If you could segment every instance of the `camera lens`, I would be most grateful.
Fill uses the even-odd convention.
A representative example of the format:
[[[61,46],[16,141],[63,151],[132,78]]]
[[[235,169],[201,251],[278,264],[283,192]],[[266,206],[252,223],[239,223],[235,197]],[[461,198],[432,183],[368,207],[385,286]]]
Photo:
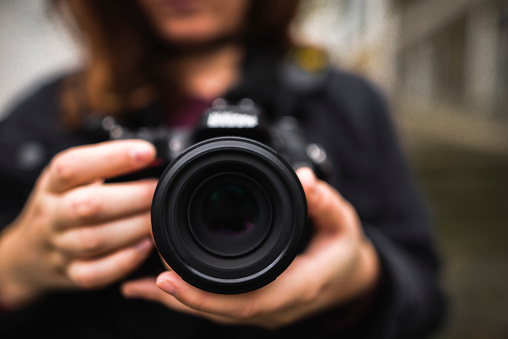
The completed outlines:
[[[240,185],[231,184],[219,187],[211,192],[206,198],[203,210],[203,218],[206,222],[206,226],[210,231],[222,234],[228,236],[240,236],[250,231],[255,225],[259,216],[259,207],[251,192]]]
[[[226,294],[243,293],[259,288],[269,283],[285,270],[300,250],[307,237],[307,210],[304,192],[295,173],[288,163],[274,151],[262,144],[247,138],[233,137],[217,137],[197,144],[184,151],[169,165],[160,178],[152,204],[152,228],[156,245],[161,255],[171,268],[190,284],[207,291]]]
[[[271,208],[268,195],[262,187],[248,175],[230,171],[222,171],[218,168],[219,173],[212,174],[201,182],[194,190],[189,199],[187,215],[188,226],[192,240],[203,249],[214,255],[225,257],[237,257],[245,254],[257,248],[264,240],[270,230],[271,218]],[[214,171],[209,166],[207,171]],[[179,201],[187,201],[186,197]]]

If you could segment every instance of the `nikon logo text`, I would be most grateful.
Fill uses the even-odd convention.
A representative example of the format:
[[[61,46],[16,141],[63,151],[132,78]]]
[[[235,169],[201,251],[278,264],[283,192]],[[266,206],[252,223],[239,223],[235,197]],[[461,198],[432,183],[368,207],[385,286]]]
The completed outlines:
[[[222,111],[218,112],[212,112],[208,115],[207,122],[207,127],[212,128],[253,128],[258,126],[258,116],[254,115],[240,113],[232,111]]]

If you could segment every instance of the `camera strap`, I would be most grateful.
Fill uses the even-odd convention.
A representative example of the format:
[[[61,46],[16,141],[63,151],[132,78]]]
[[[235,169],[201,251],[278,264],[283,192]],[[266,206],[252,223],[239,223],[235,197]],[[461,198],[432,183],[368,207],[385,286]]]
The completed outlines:
[[[278,66],[277,73],[277,80],[280,88],[276,100],[276,112],[282,116],[291,116],[304,121],[306,117],[305,111],[309,108],[307,106],[309,99],[318,94],[325,88],[330,70],[330,65],[326,53],[319,49],[311,47],[294,47],[285,56]]]
[[[255,45],[249,47],[243,67],[243,77],[238,85],[227,93],[223,99],[231,103],[236,103],[246,98],[250,99],[258,106],[262,108],[267,118],[273,121],[284,116],[292,116],[299,119],[305,119],[305,113],[302,109],[306,106],[305,102],[323,90],[327,82],[330,68],[326,54],[322,51],[314,48],[304,47],[295,47],[288,51],[282,59],[278,58],[263,46]]]

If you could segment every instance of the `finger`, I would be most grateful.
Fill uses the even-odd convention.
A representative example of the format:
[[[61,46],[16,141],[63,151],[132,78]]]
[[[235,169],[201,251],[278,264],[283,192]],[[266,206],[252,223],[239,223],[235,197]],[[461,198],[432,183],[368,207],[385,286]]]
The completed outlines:
[[[356,221],[356,214],[350,204],[332,187],[320,180],[318,180],[310,168],[301,168],[297,170],[297,174],[303,186],[307,200],[308,210],[309,216],[312,220],[314,226],[320,229],[334,232]]]
[[[211,293],[197,288],[185,282],[174,272],[166,272],[159,275],[156,282],[157,286],[165,292],[173,296],[180,302],[193,310],[234,319],[238,321],[248,321],[266,311],[262,306],[263,302],[260,298],[262,295],[259,290],[247,293],[235,295],[227,295]],[[277,302],[274,297],[271,304],[275,305]]]
[[[59,228],[67,228],[85,223],[101,222],[139,213],[149,210],[152,200],[154,191],[157,183],[156,180],[143,180],[118,184],[107,184],[86,186],[75,189],[66,194],[64,198],[60,200],[58,209],[59,213],[56,223]]]
[[[228,323],[228,319],[217,315],[197,311],[184,305],[172,296],[162,290],[157,286],[155,277],[150,278],[145,278],[123,283],[121,287],[121,292],[125,297],[130,298],[142,299],[162,304],[171,309],[178,312],[206,318],[217,322]]]
[[[119,140],[90,145],[75,147],[59,153],[52,161],[50,165],[43,175],[42,186],[52,192],[59,193],[75,187],[93,182],[99,179],[111,178],[138,170],[148,165],[153,161],[156,152],[153,145],[143,140]]]
[[[54,246],[73,257],[90,257],[111,252],[130,245],[150,236],[151,231],[150,212],[139,214],[123,219],[103,224],[76,228],[67,230],[56,235],[53,241]]]
[[[126,282],[121,285],[121,291],[124,296],[130,298],[140,298],[152,301],[161,303],[165,303],[166,299],[175,299],[170,295],[169,295],[158,288],[155,283],[157,279],[154,277],[150,277]]]
[[[121,287],[121,291],[124,296],[130,298],[138,298],[160,303],[165,305],[177,311],[197,315],[198,312],[187,307],[182,304],[169,294],[160,289],[156,284],[156,277],[150,277],[123,283]]]
[[[106,286],[125,277],[139,266],[149,255],[153,247],[153,245],[150,239],[144,239],[130,247],[125,248],[107,256],[92,260],[80,261],[75,261],[70,264],[67,270],[69,278],[73,284],[81,288],[88,289],[98,288]]]
[[[210,293],[196,288],[186,283],[173,272],[166,272],[160,275],[156,281],[157,287],[176,298],[170,303],[173,309],[189,312],[199,312],[197,314],[213,320],[231,324],[247,324],[268,327],[275,327],[287,324],[304,314],[307,309],[311,307],[316,295],[314,290],[308,287],[314,285],[303,281],[312,279],[309,273],[302,278],[301,272],[294,274],[289,274],[284,280],[281,275],[277,280],[262,288],[251,292],[237,295],[225,295]],[[181,302],[180,306],[176,301]]]
[[[183,304],[192,309],[198,311],[223,315],[230,315],[234,312],[236,303],[234,299],[231,295],[226,295],[214,294],[198,289],[182,280],[175,272],[170,271],[161,274],[157,279],[156,283],[159,288],[166,293],[174,297]],[[244,299],[241,295],[237,295],[237,299]]]

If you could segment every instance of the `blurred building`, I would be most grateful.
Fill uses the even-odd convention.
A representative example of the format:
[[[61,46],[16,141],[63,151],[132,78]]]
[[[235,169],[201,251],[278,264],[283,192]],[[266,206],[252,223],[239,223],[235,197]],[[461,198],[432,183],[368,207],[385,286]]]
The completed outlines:
[[[25,95],[56,75],[76,68],[80,63],[79,51],[76,43],[67,32],[64,24],[57,14],[52,11],[48,1],[42,0],[0,0],[0,119]]]
[[[400,18],[400,37],[397,49],[397,89],[405,104],[402,110],[406,117],[406,128],[410,133],[423,135],[423,138],[434,139],[451,144],[494,154],[504,155],[508,154],[508,136],[506,129],[508,122],[508,24],[508,0],[394,0],[393,5]],[[406,113],[416,113],[414,117],[408,117]]]
[[[424,102],[445,102],[486,116],[501,115],[508,117],[507,107],[508,79],[508,0],[455,0],[451,1],[429,0],[394,0],[394,5],[400,16],[401,34],[398,50],[399,74],[399,84],[405,95],[420,99]]]
[[[424,134],[424,138],[434,138],[483,150],[508,153],[508,135],[505,131],[508,117],[508,0],[304,0],[300,18],[297,22],[296,36],[304,43],[317,43],[327,49],[333,62],[340,67],[360,73],[380,85],[398,105],[396,112],[410,134]]]
[[[396,82],[396,65],[395,61],[397,56],[399,17],[394,10],[391,0],[303,0],[301,4],[300,15],[296,22],[296,40],[302,43],[324,47],[328,52],[332,62],[342,68],[355,71],[364,75],[378,83],[388,91],[392,90]]]
[[[483,114],[508,114],[503,108],[507,105],[508,81],[508,0],[362,0],[308,0],[303,2],[301,18],[299,24],[301,31],[300,39],[325,46],[332,56],[332,60],[340,66],[360,72],[379,82],[390,90],[400,91],[402,95],[418,99],[423,103],[444,102],[475,109]]]

